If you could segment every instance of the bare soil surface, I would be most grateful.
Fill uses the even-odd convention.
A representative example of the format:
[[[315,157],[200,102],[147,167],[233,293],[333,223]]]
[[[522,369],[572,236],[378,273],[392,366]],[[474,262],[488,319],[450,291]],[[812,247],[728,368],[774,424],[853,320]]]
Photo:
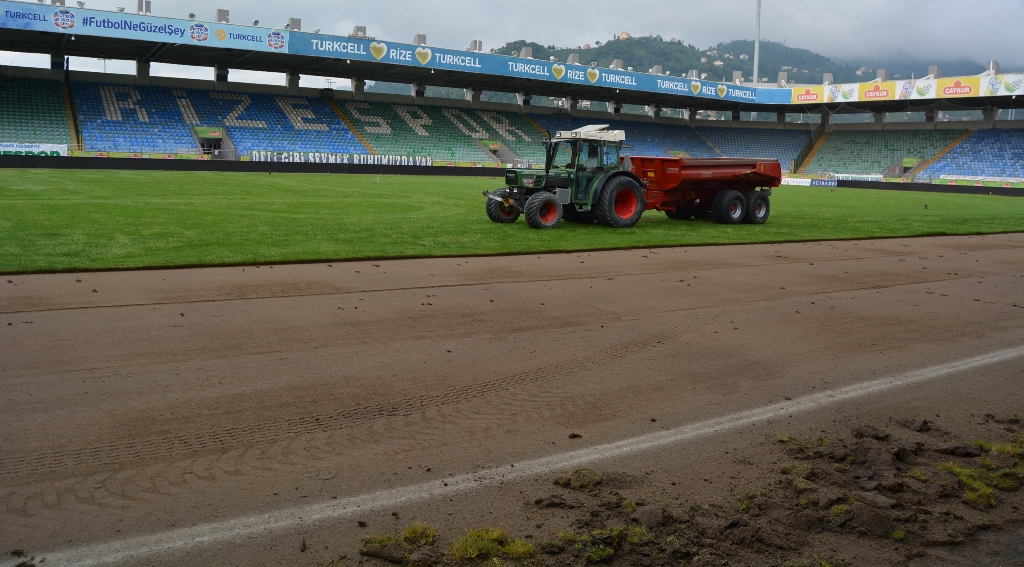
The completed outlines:
[[[40,561],[48,553],[357,496],[582,449],[1024,344],[1024,234],[620,251],[529,256],[15,276],[0,279],[0,552],[0,565]],[[558,565],[605,561],[648,566],[675,564],[784,564],[953,565],[964,545],[1002,552],[1013,547],[995,543],[1016,534],[1021,492],[996,488],[991,504],[969,498],[970,484],[935,466],[946,461],[984,476],[1020,468],[991,449],[975,456],[936,452],[939,443],[1015,443],[1024,411],[1024,357],[628,456],[611,456],[591,465],[603,482],[585,490],[555,485],[551,475],[517,480],[450,497],[422,499],[331,521],[305,523],[128,560],[159,565],[319,565],[385,561],[359,555],[364,537],[397,533],[417,519],[437,528],[437,556],[416,557],[422,565],[443,560],[448,545],[475,527],[496,526],[534,546],[537,554],[520,562]],[[663,509],[649,541],[633,544],[609,533],[642,522],[625,502]],[[541,552],[562,531],[581,540],[556,553]],[[587,557],[596,540],[614,549],[608,557]],[[930,422],[927,432],[901,425],[905,420]],[[852,433],[863,425],[878,429],[878,436]]]

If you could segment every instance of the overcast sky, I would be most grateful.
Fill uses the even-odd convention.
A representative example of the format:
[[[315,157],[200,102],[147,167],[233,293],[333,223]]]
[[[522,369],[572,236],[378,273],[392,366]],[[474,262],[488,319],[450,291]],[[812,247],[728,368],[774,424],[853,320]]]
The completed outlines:
[[[387,0],[356,2],[293,0],[286,2],[259,2],[236,0],[153,0],[153,15],[183,17],[192,11],[202,20],[214,20],[216,7],[230,9],[232,23],[248,23],[257,18],[263,25],[280,26],[290,17],[301,18],[304,32],[319,26],[325,33],[348,34],[356,24],[365,25],[369,34],[386,40],[411,42],[414,33],[426,33],[429,45],[461,49],[473,39],[482,39],[486,50],[516,39],[532,40],[545,45],[573,46],[607,40],[616,32],[679,38],[702,49],[723,41],[754,38],[755,0],[591,0],[587,2],[559,0],[534,1],[458,0]],[[879,60],[897,57],[925,61],[969,59],[982,62],[996,58],[1005,69],[1024,67],[1024,44],[1021,40],[1024,18],[1024,0],[845,0],[762,0],[762,38],[809,49],[841,61]],[[121,4],[133,10],[137,0],[86,0],[89,8],[112,9]]]

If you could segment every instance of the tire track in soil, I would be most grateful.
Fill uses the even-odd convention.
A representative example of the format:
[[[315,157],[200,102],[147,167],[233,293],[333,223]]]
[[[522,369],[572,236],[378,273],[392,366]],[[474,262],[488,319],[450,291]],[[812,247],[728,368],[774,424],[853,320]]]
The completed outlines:
[[[460,387],[332,412],[328,412],[192,433],[159,436],[122,443],[114,443],[5,458],[0,476],[33,475],[139,462],[167,462],[183,457],[284,440],[311,433],[329,433],[390,418],[403,418],[505,392],[522,399],[525,389],[550,380],[584,372],[649,350],[704,324],[713,317],[690,314],[686,321],[594,353],[567,359],[558,365],[529,370]],[[553,392],[546,392],[535,408],[557,402]]]

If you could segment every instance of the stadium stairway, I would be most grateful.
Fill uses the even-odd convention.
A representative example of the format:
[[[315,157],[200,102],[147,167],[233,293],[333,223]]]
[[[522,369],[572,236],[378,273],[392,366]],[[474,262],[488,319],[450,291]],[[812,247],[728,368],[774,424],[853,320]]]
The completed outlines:
[[[225,127],[239,155],[245,155],[255,151],[350,153],[368,153],[366,149],[325,101],[316,98],[147,86],[119,85],[80,82],[73,85],[85,149],[94,151],[175,153],[198,151],[191,127]]]
[[[32,143],[66,145],[71,149],[74,141],[72,134],[74,130],[73,122],[69,123],[68,114],[64,99],[62,83],[56,80],[3,77],[0,81],[0,142],[17,143]]]
[[[807,173],[866,174],[881,174],[891,167],[898,159],[915,158],[928,159],[937,154],[963,134],[964,130],[833,130],[821,144],[812,160],[808,159],[808,166],[801,169]]]
[[[915,179],[918,175],[929,167],[935,162],[940,159],[951,151],[958,145],[969,137],[974,132],[972,131],[966,132],[934,156],[919,163],[906,173],[905,176],[911,179]]]
[[[935,179],[945,175],[1024,178],[1024,129],[987,129],[975,131],[921,171],[917,178],[922,180]]]
[[[813,161],[817,153],[820,149],[827,139],[829,132],[824,132],[817,140],[799,167],[797,173],[802,174],[806,173],[807,169]]]

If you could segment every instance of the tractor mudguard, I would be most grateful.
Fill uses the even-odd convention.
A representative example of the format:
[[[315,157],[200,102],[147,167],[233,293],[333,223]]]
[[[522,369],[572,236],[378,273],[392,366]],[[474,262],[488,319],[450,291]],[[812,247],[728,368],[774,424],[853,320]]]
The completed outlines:
[[[629,171],[615,170],[606,173],[598,179],[594,186],[595,188],[590,196],[588,203],[591,207],[597,202],[600,197],[600,193],[610,180],[616,177],[622,176],[626,176],[632,179],[643,189],[643,182],[633,173]]]

